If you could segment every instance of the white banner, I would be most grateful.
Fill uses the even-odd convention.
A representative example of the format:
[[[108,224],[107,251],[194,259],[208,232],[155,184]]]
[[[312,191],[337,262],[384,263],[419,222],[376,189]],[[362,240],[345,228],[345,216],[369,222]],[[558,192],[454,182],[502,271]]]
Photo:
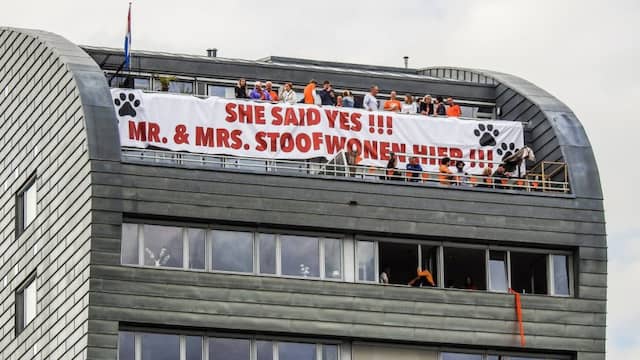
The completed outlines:
[[[462,159],[466,162],[465,170],[470,173],[480,174],[485,166],[481,161],[498,162],[524,145],[523,127],[520,122],[485,120],[478,121],[380,112],[370,112],[362,109],[264,103],[214,97],[202,99],[196,97],[163,93],[147,93],[137,90],[112,89],[114,104],[119,121],[121,145],[127,147],[147,148],[152,147],[177,151],[270,159],[308,159],[318,157],[332,159],[342,150],[357,149],[361,165],[386,166],[390,152],[423,155],[431,157],[422,159],[422,168],[427,171],[437,171],[439,158],[449,157],[453,160]],[[403,168],[408,160],[405,156],[399,156],[398,168]]]

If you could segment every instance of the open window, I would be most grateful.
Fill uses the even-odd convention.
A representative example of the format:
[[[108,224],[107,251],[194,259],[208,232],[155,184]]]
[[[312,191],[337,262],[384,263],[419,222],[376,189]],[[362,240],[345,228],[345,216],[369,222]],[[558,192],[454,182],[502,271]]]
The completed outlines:
[[[482,249],[458,248],[444,247],[444,279],[446,288],[453,288],[475,290],[486,290],[486,271],[485,267],[486,261],[486,250]]]
[[[526,294],[548,294],[547,277],[547,263],[548,255],[539,253],[515,252],[512,251],[510,255],[511,269],[511,287],[516,291]]]
[[[412,279],[416,277],[418,265],[418,246],[415,244],[409,244],[385,242],[379,242],[379,255],[380,281],[382,282],[384,277],[381,273],[385,274],[389,284],[407,285]]]
[[[433,280],[436,286],[438,286],[438,260],[439,246],[427,245],[421,245],[421,262],[420,266],[422,270],[428,270],[432,275]]]

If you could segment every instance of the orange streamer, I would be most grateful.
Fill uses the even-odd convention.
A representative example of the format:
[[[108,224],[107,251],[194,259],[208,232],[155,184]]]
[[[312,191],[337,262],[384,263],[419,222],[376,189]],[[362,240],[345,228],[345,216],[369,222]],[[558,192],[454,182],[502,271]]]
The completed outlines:
[[[526,346],[526,341],[524,332],[522,312],[521,298],[521,294],[517,292],[512,289],[509,289],[509,292],[515,296],[515,302],[517,319],[519,327],[520,341],[522,347]]]

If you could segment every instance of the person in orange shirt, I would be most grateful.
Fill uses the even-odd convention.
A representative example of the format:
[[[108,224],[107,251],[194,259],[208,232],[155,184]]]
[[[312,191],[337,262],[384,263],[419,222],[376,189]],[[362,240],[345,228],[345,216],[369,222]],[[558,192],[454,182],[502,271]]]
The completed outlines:
[[[278,96],[277,92],[272,89],[273,84],[272,83],[271,81],[267,81],[265,84],[266,91],[269,93],[271,101],[273,101],[277,102],[278,100]]]
[[[417,270],[417,277],[411,280],[408,284],[409,286],[418,287],[428,286],[435,287],[435,282],[434,282],[432,274],[427,269],[423,270],[422,269],[418,267]]]
[[[396,91],[391,91],[390,95],[390,99],[384,102],[383,110],[388,111],[399,112],[401,109],[402,105],[400,101],[396,98],[397,96]]]
[[[448,107],[446,111],[447,116],[450,117],[459,117],[462,115],[460,106],[454,102],[454,101],[450,96],[447,100]]]
[[[451,161],[449,157],[446,157],[441,160],[441,164],[439,167],[439,173],[440,171],[439,179],[441,184],[444,185],[449,185],[452,183],[454,176],[450,174],[452,174],[452,172],[449,167]]]
[[[315,90],[317,85],[317,81],[312,79],[304,89],[304,103],[307,104],[315,104],[315,95],[316,97]]]

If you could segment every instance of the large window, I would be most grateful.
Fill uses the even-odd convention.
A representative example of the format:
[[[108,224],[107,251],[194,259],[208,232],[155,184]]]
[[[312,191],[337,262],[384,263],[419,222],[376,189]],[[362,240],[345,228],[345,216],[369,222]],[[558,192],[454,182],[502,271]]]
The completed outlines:
[[[211,337],[192,335],[182,335],[161,333],[120,331],[118,342],[118,360],[266,360],[340,360],[338,344],[330,343],[281,341],[272,339],[265,340],[247,336],[238,337],[216,336]]]
[[[239,273],[251,273],[337,280],[343,280],[343,239],[319,237],[197,228],[185,228],[172,226],[124,223],[122,227],[121,260],[123,264],[157,267],[189,269]],[[206,248],[210,249],[208,258]]]
[[[459,244],[451,245],[443,242],[402,240],[384,241],[365,238],[360,239],[249,231],[235,229],[183,227],[149,224],[124,223],[122,227],[122,264],[245,274],[252,274],[369,283],[379,283],[401,286],[434,287],[473,290],[483,290],[506,293],[511,289],[524,294],[571,296],[573,287],[571,257],[569,252]]]
[[[35,174],[29,178],[16,194],[16,237],[23,233],[35,219],[37,215],[37,196],[36,177]]]
[[[18,288],[16,292],[15,309],[15,326],[16,334],[20,334],[35,317],[37,313],[37,298],[36,277],[35,273],[27,277],[27,278]]]

